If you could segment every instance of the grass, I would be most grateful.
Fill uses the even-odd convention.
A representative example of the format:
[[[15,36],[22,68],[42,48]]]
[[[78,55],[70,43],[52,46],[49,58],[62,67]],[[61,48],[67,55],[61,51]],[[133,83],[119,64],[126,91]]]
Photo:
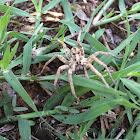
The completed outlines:
[[[122,117],[126,115],[129,121],[129,127],[127,132],[123,134],[123,139],[132,139],[136,140],[139,136],[140,127],[138,127],[140,114],[138,112],[134,120],[132,113],[134,109],[140,110],[140,77],[140,63],[139,61],[140,51],[138,43],[140,40],[140,29],[131,34],[130,31],[129,18],[139,19],[140,15],[138,12],[140,9],[140,3],[135,4],[130,11],[126,11],[124,0],[119,0],[119,7],[120,11],[113,11],[106,15],[106,10],[110,7],[114,0],[104,0],[96,9],[87,23],[81,37],[81,40],[86,40],[89,44],[82,43],[87,56],[88,56],[96,51],[108,51],[117,56],[122,50],[126,50],[123,57],[124,58],[118,61],[110,56],[101,56],[100,60],[107,64],[112,64],[117,67],[117,71],[112,74],[112,76],[116,82],[115,88],[105,86],[96,75],[95,75],[89,70],[88,72],[90,79],[84,79],[83,75],[74,75],[73,80],[77,96],[81,96],[90,91],[95,95],[82,101],[82,107],[79,105],[71,106],[76,99],[70,94],[70,86],[67,84],[59,88],[59,100],[56,93],[51,96],[47,101],[42,111],[38,111],[37,108],[31,98],[19,81],[31,81],[38,82],[43,86],[53,92],[54,92],[52,81],[55,79],[55,75],[37,77],[28,75],[32,63],[35,64],[48,60],[53,56],[59,53],[64,56],[63,52],[51,52],[60,45],[52,40],[49,36],[45,35],[47,30],[58,30],[58,32],[54,38],[59,38],[63,40],[72,47],[77,46],[77,42],[71,39],[72,35],[79,32],[82,28],[75,24],[73,15],[68,0],[52,0],[49,4],[42,8],[42,0],[37,3],[36,0],[31,0],[38,15],[35,17],[28,13],[28,10],[24,11],[14,7],[14,4],[10,6],[3,5],[7,0],[0,2],[0,10],[6,13],[0,18],[0,51],[4,58],[0,62],[0,79],[1,83],[7,81],[11,86],[35,112],[26,113],[19,115],[17,115],[13,112],[29,110],[25,107],[17,107],[16,105],[17,101],[16,96],[11,100],[5,88],[2,92],[4,98],[0,100],[0,107],[2,107],[4,111],[5,117],[0,120],[0,124],[4,124],[16,121],[18,121],[19,132],[22,139],[26,140],[31,138],[31,127],[32,125],[30,119],[40,117],[52,130],[55,129],[42,118],[46,116],[50,116],[63,123],[75,126],[74,131],[68,133],[69,137],[77,140],[81,140],[84,135],[88,132],[91,131],[96,134],[96,139],[100,134],[103,140],[114,139],[117,133],[117,127],[120,122]],[[99,38],[105,31],[99,29],[94,36],[87,32],[93,26],[103,25],[117,20],[122,18],[126,18],[127,26],[127,38],[122,41],[118,47],[111,51],[110,51],[101,43],[97,40],[96,36]],[[112,129],[107,136],[103,130],[101,133],[96,130],[91,130],[91,126],[99,116],[108,111],[118,107],[119,106],[124,106],[123,112],[117,119]],[[60,21],[62,24],[60,28],[46,28],[40,21],[42,14],[58,5],[60,3],[63,8],[65,16],[65,19]],[[35,28],[32,33],[11,31],[7,32],[7,26],[10,21],[16,23],[12,18],[16,16],[27,17],[31,17],[35,18]],[[44,39],[50,40],[50,44],[45,46],[42,52],[37,56],[32,56],[32,49],[40,42],[39,46],[41,46]],[[24,42],[23,53],[21,52],[20,56],[14,59],[15,54],[18,48],[20,40]],[[109,76],[105,73],[102,72],[103,68],[95,63],[94,65],[103,75],[108,83],[111,82]],[[20,64],[24,65],[22,69],[17,75],[11,70]],[[136,48],[138,44],[138,53],[131,59],[128,58]],[[61,80],[68,81],[68,74],[59,76]],[[52,131],[58,137],[63,140],[67,138]],[[89,109],[81,113],[77,110],[88,107]],[[71,34],[67,36],[64,34],[66,30],[69,30]],[[16,43],[11,50],[11,43],[16,42]],[[80,130],[77,132],[76,126],[79,126]],[[135,77],[138,79],[136,80],[129,79]],[[13,37],[9,40],[7,40],[9,36]],[[25,0],[20,0],[21,3],[26,1]],[[32,37],[28,37],[29,33]],[[39,33],[40,29],[43,32]],[[1,139],[5,137],[0,136]],[[135,130],[137,126],[137,132]],[[116,16],[115,12],[118,13]],[[21,23],[17,23],[19,24],[24,25]]]

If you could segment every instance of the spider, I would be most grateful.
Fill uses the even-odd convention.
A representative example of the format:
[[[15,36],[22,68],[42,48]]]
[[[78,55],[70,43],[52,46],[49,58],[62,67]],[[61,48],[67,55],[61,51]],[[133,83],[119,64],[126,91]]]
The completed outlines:
[[[100,51],[96,52],[88,57],[89,58],[85,58],[84,54],[84,50],[80,41],[80,39],[82,31],[79,31],[78,38],[77,36],[77,41],[79,48],[75,47],[72,47],[69,54],[66,44],[58,39],[56,39],[54,40],[59,42],[62,46],[64,50],[65,56],[66,54],[67,59],[66,59],[60,55],[59,54],[54,56],[48,61],[45,64],[40,74],[39,75],[43,72],[46,66],[55,59],[57,58],[65,64],[61,66],[60,66],[57,71],[56,76],[54,83],[54,90],[55,88],[57,95],[58,93],[56,86],[60,73],[65,70],[68,70],[68,77],[71,89],[72,94],[75,98],[78,103],[80,104],[80,100],[79,99],[76,95],[75,90],[73,85],[72,74],[79,70],[84,70],[86,80],[87,79],[89,78],[86,70],[90,68],[94,73],[100,77],[103,82],[107,87],[109,86],[108,84],[100,72],[96,70],[92,64],[93,61],[95,61],[99,64],[103,66],[105,68],[113,83],[115,84],[115,82],[112,77],[108,68],[106,64],[105,64],[96,57],[99,54],[106,55],[110,55],[117,58],[116,56],[108,52],[104,52]]]

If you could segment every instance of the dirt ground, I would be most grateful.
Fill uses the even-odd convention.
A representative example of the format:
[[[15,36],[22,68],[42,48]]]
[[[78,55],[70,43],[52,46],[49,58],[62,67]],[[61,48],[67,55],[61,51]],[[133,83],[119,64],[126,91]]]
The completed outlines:
[[[126,24],[122,24],[121,21],[123,20],[117,20],[117,21],[106,24],[100,27],[100,28],[105,28],[105,35],[98,40],[106,46],[105,42],[107,42],[110,50],[111,49],[112,50],[118,46],[122,40],[124,40],[127,36]],[[45,103],[50,96],[49,96],[39,83],[33,82],[25,82],[25,81],[21,83],[25,89],[30,96],[33,100],[38,109],[38,110],[42,110],[43,106],[44,108]],[[47,13],[43,15],[41,21],[45,27],[52,28],[61,26],[61,23],[58,21],[64,18],[63,10],[60,4],[58,4],[55,8],[51,9],[52,13]],[[58,139],[45,128],[49,128],[39,119],[37,118],[33,120],[36,122],[36,125],[32,127],[32,139],[47,140],[45,139],[49,140]],[[93,10],[103,1],[99,0],[94,0],[96,1],[92,2],[89,0],[85,3],[81,0],[69,0],[70,4],[75,6],[77,8],[82,9],[87,18],[90,18]],[[18,25],[14,23],[10,22],[8,26],[8,31],[19,31],[17,32],[23,31],[30,32],[28,28],[29,27],[33,29],[34,29],[34,22],[32,19],[24,17],[14,17],[16,18],[10,20],[17,21],[27,26]],[[48,117],[44,119],[46,119],[48,123],[52,125],[59,134],[65,135],[66,131],[70,130],[71,132],[74,129],[67,125],[61,123],[55,120],[51,117]],[[12,128],[7,131],[5,131],[3,136],[11,140],[19,139],[19,132],[17,123],[16,122],[11,124],[7,124],[10,128]],[[44,72],[43,75],[50,75],[55,74],[58,68],[58,67],[62,65],[62,63],[57,60],[56,60],[50,64],[49,65],[49,70]],[[30,70],[32,75],[37,75],[35,74],[40,73],[45,62],[44,63],[36,64],[32,65]],[[33,4],[30,0],[21,4],[19,4],[13,5],[16,7],[20,9],[25,10],[31,7],[33,7]],[[140,22],[133,20],[134,21],[130,21],[130,24],[131,32],[135,32],[140,24]],[[87,21],[80,18],[76,16],[75,18],[75,22],[78,26],[83,27],[86,25]],[[127,129],[129,124],[128,123],[127,116],[126,118],[124,117],[121,122],[118,132],[123,128]],[[19,41],[19,45],[17,53],[16,52],[16,57],[20,55],[23,51],[23,47],[26,43],[20,40]],[[118,1],[115,1],[110,8],[108,8],[107,12],[109,13],[113,8],[114,10],[115,11],[119,11],[118,6]],[[125,0],[125,3],[127,7],[127,9],[130,9],[133,4],[136,3],[136,0]],[[22,97],[18,97],[17,107],[18,106],[24,106],[29,108],[26,104],[21,98]],[[46,34],[53,38],[56,34],[59,31],[49,30]],[[96,122],[94,123],[94,127],[100,129],[101,125],[100,118],[97,118]],[[94,27],[89,30],[90,34],[92,34],[96,32],[99,28],[99,27]],[[119,107],[115,111],[120,114],[123,110],[123,107]],[[35,16],[35,9],[33,8],[29,10],[30,15],[32,12]],[[13,71],[15,71],[22,68],[22,66],[18,66],[13,69]],[[47,40],[44,40],[43,43],[45,45],[51,43]],[[45,0],[43,3],[43,7],[49,3]],[[57,48],[52,51],[54,52],[58,52],[60,48]],[[60,14],[59,18],[55,16],[55,12]],[[69,36],[70,32],[67,30],[68,31],[64,34]],[[93,137],[94,139],[93,134],[88,134],[92,139]],[[114,121],[113,121],[108,125],[113,125]],[[7,3],[7,5],[12,5],[12,1],[11,3]],[[30,109],[25,113],[33,111]],[[76,40],[76,36],[72,39]],[[4,112],[1,110],[0,108],[0,112]],[[14,42],[12,45],[14,46]],[[87,140],[85,139],[83,138],[83,140]]]

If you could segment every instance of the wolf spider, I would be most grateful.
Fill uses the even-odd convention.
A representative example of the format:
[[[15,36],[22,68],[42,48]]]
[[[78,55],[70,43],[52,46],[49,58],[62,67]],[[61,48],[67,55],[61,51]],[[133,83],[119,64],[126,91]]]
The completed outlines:
[[[84,50],[80,41],[81,33],[83,31],[80,31],[78,35],[77,41],[79,48],[75,47],[72,47],[69,55],[66,44],[58,39],[54,39],[57,41],[61,44],[64,50],[65,56],[66,54],[67,59],[66,59],[60,55],[59,54],[54,56],[48,61],[45,64],[40,74],[39,75],[43,72],[46,66],[55,59],[57,58],[65,64],[61,66],[60,66],[57,71],[56,76],[54,83],[54,88],[58,95],[58,92],[56,86],[58,79],[59,76],[62,71],[67,69],[68,71],[68,77],[71,89],[72,94],[75,98],[78,103],[80,104],[80,100],[79,99],[76,95],[75,90],[73,85],[72,74],[76,73],[74,72],[80,70],[84,70],[85,76],[85,78],[89,79],[88,78],[87,69],[89,69],[90,68],[94,73],[100,77],[103,82],[107,87],[109,86],[108,84],[100,72],[96,70],[92,64],[93,60],[94,61],[101,65],[105,68],[113,83],[115,84],[115,82],[112,77],[108,68],[106,64],[105,64],[96,57],[99,54],[106,55],[110,55],[117,58],[116,56],[108,52],[104,52],[100,51],[96,52],[88,57],[89,58],[85,58]]]

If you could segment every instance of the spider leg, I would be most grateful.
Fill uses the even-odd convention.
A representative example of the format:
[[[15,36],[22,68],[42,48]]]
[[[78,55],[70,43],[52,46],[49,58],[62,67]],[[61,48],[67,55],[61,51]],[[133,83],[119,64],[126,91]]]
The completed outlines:
[[[59,76],[61,72],[62,71],[66,69],[69,69],[69,66],[67,65],[63,65],[59,67],[57,71],[56,76],[54,83],[54,88],[57,94],[58,94],[58,91],[56,86]]]
[[[97,55],[100,54],[106,55],[110,55],[116,58],[120,58],[122,57],[117,57],[113,54],[108,52],[97,51],[99,52],[96,52],[88,57],[88,59],[87,59],[90,64],[94,59],[94,57],[95,59]]]
[[[38,74],[36,75],[38,76],[42,74],[46,66],[55,59],[57,58],[64,63],[68,62],[67,61],[65,58],[60,55],[56,55],[54,56],[50,59],[50,60],[46,62],[41,72]]]
[[[98,75],[106,86],[109,87],[108,83],[106,81],[100,72],[95,69],[93,65],[89,63],[88,65],[87,63],[87,67],[88,67],[97,75]]]
[[[57,38],[58,39],[53,39],[59,42],[62,46],[64,50],[64,52],[67,58],[70,59],[70,57],[66,44],[62,41]]]
[[[79,99],[76,95],[75,90],[73,85],[72,74],[72,69],[69,69],[68,72],[68,77],[71,89],[72,94],[75,98],[78,103],[80,104],[80,100]]]
[[[95,62],[96,62],[104,67],[106,70],[113,83],[116,84],[110,73],[110,72],[106,64],[105,64],[97,58],[94,58]]]
[[[80,30],[78,35],[77,40],[78,45],[81,52],[81,55],[84,56],[84,50],[82,45],[80,41],[82,30]]]
[[[86,67],[84,67],[85,78],[88,79],[89,79]]]

